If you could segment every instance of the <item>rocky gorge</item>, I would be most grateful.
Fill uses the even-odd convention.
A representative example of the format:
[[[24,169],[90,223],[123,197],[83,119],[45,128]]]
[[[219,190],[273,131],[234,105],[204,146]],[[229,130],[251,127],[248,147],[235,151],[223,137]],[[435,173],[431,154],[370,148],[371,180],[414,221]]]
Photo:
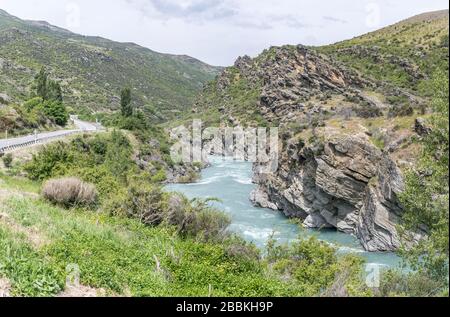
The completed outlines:
[[[281,160],[279,170],[274,174],[255,174],[254,180],[259,186],[251,195],[252,202],[258,206],[282,211],[286,216],[302,219],[305,227],[312,228],[335,228],[340,231],[356,236],[367,251],[393,251],[401,246],[400,238],[396,228],[402,215],[402,209],[397,196],[403,190],[404,184],[400,170],[389,156],[370,144],[364,136],[347,136],[328,140],[319,149],[308,146],[288,149]],[[418,239],[417,234],[413,239]]]
[[[318,229],[329,228],[356,236],[367,251],[394,251],[400,248],[404,242],[396,228],[400,225],[403,210],[398,196],[404,189],[404,177],[402,171],[414,164],[416,149],[413,141],[423,133],[422,124],[424,120],[411,113],[397,115],[406,105],[390,101],[396,99],[406,100],[407,107],[418,109],[422,101],[406,91],[364,76],[339,62],[312,49],[300,45],[293,47],[274,47],[253,59],[247,56],[239,58],[233,67],[224,71],[217,79],[214,87],[217,98],[224,104],[219,109],[223,120],[228,120],[230,125],[249,126],[255,123],[240,113],[239,107],[232,107],[236,97],[232,92],[244,81],[247,90],[253,90],[257,96],[253,105],[269,126],[278,126],[281,132],[279,148],[279,167],[277,172],[270,174],[258,173],[259,165],[255,164],[254,182],[259,186],[252,193],[250,198],[255,206],[281,211],[288,217],[301,219],[305,227]],[[418,232],[410,235],[406,246],[414,244],[424,236],[427,232]],[[410,71],[412,65],[405,63],[405,73]]]

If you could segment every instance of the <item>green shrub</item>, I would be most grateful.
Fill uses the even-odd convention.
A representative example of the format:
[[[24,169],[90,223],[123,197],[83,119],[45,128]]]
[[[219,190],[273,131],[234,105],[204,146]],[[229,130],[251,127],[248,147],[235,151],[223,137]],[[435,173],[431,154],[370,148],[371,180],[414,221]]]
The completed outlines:
[[[74,156],[67,144],[61,142],[57,142],[46,146],[39,152],[33,156],[32,160],[26,164],[24,168],[30,178],[34,180],[44,180],[57,175],[63,175],[64,173],[74,161]]]
[[[41,112],[52,121],[58,125],[62,126],[66,125],[69,118],[68,112],[66,108],[62,102],[57,100],[44,100],[40,97],[35,97],[25,102],[23,105],[24,110],[30,115],[38,116],[38,113]]]
[[[55,101],[45,101],[42,106],[42,108],[44,112],[52,121],[58,125],[62,126],[66,125],[69,118],[69,116],[65,107],[61,102]]]
[[[126,198],[122,206],[122,212],[131,217],[139,219],[142,223],[153,226],[158,225],[164,221],[164,201],[165,199],[164,194],[160,188],[152,185],[137,183],[139,184],[133,184],[128,187],[128,192]]]
[[[448,288],[445,292],[445,285],[423,273],[417,272],[413,272],[406,274],[405,273],[393,270],[389,270],[382,275],[380,286],[376,295],[383,297],[406,296],[415,297],[419,297],[448,296]]]
[[[92,167],[85,167],[77,168],[70,170],[70,175],[76,176],[80,178],[84,181],[89,182],[95,185],[98,191],[100,201],[107,201],[110,197],[115,195],[121,190],[123,186],[118,179],[113,176],[106,166],[102,165]]]
[[[286,280],[291,280],[301,291],[304,296],[315,296],[321,294],[324,296],[331,296],[332,293],[341,293],[344,297],[363,290],[360,271],[362,262],[359,258],[353,257],[347,257],[341,258],[336,255],[336,250],[328,244],[313,237],[307,239],[300,237],[300,241],[292,243],[291,245],[277,245],[275,240],[269,240],[267,247],[267,259],[275,271],[282,276]]]
[[[164,182],[167,178],[167,176],[165,170],[161,169],[156,174],[151,177],[151,181],[155,183],[159,183]]]
[[[200,238],[206,241],[215,240],[220,240],[225,237],[227,227],[230,225],[231,221],[229,217],[223,213],[213,209],[208,206],[208,201],[196,199],[187,204],[182,222],[177,224],[179,233],[184,236],[191,236]]]
[[[178,233],[184,237],[195,237],[205,241],[214,240],[220,240],[226,236],[226,230],[230,223],[230,219],[223,213],[215,210],[208,205],[209,200],[203,200],[195,199],[191,201],[179,194],[174,194],[164,193],[159,186],[138,182],[130,185],[125,192],[121,192],[117,195],[109,200],[105,205],[105,210],[111,214],[126,216],[137,219],[144,224],[152,226],[164,225],[175,227]]]
[[[8,154],[5,154],[2,158],[4,165],[6,168],[10,168],[12,167],[13,157],[11,153],[6,153]]]
[[[447,72],[438,72],[434,77],[432,84],[434,88],[434,96],[432,102],[435,113],[426,121],[430,123],[431,132],[420,141],[423,147],[417,164],[405,173],[405,190],[399,197],[404,210],[402,217],[403,223],[401,233],[407,242],[409,238],[408,232],[425,232],[427,236],[411,249],[402,250],[401,254],[412,268],[439,283],[448,291],[449,281],[449,144],[449,80]]]

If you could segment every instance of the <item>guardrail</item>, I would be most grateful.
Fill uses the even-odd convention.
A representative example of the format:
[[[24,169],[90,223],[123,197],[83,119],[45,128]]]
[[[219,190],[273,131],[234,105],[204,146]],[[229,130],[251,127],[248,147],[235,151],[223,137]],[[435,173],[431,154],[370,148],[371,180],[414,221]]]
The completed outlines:
[[[73,121],[77,128],[72,130],[62,130],[50,132],[47,132],[8,139],[0,139],[0,154],[20,148],[31,146],[36,144],[43,143],[47,141],[64,137],[77,133],[102,131],[103,127],[98,124],[93,124],[88,122],[84,122],[75,118],[74,117]]]
[[[82,130],[68,130],[67,132],[55,134],[45,135],[36,137],[33,135],[25,137],[13,139],[5,140],[0,140],[2,144],[0,144],[0,153],[4,153],[18,149],[34,145],[43,143],[50,140],[68,136],[77,133],[82,132]]]

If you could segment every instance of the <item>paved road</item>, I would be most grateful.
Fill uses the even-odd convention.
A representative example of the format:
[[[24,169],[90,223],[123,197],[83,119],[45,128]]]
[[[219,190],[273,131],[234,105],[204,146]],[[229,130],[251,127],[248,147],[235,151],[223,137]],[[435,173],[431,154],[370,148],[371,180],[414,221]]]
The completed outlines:
[[[28,135],[26,136],[8,139],[0,139],[0,153],[24,147],[33,145],[38,143],[42,143],[49,140],[64,137],[73,134],[85,131],[94,132],[100,130],[101,128],[100,126],[95,124],[75,119],[73,124],[78,128],[71,130],[61,130],[50,132],[41,133],[34,135]]]

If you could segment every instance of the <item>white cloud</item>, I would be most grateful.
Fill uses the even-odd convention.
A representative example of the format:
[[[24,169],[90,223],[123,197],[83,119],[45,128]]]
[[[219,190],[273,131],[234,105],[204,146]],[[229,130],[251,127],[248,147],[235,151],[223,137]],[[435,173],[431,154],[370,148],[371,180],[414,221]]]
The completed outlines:
[[[90,35],[97,35],[120,41],[134,42],[161,52],[190,55],[216,65],[229,65],[240,55],[246,54],[254,56],[271,45],[296,44],[317,45],[331,43],[365,33],[422,12],[448,8],[448,4],[446,0],[266,0],[67,0],[0,0],[0,7],[8,12],[21,18],[40,20],[45,20],[58,26],[67,28],[75,32]],[[74,5],[78,6],[78,11],[73,9]],[[73,18],[78,14],[79,21]]]

